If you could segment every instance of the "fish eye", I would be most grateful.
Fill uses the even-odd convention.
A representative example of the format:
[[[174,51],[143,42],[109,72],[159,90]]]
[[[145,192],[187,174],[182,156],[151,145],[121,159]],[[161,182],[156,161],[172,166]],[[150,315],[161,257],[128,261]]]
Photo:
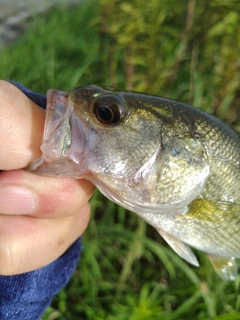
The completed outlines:
[[[120,97],[116,96],[114,96],[111,94],[105,94],[105,95],[98,97],[97,98],[94,103],[93,110],[96,117],[98,121],[104,124],[111,124],[119,122],[123,117],[124,113],[124,106],[123,102]]]

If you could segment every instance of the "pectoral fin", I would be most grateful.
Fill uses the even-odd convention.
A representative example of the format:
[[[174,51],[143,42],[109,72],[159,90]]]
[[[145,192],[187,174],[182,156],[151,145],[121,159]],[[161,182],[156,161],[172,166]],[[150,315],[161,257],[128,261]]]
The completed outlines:
[[[188,245],[185,244],[171,235],[159,229],[156,230],[159,232],[159,233],[164,239],[172,248],[179,256],[188,262],[194,265],[195,266],[199,266],[199,264],[196,257]]]
[[[208,255],[208,257],[214,269],[219,276],[224,280],[235,280],[237,276],[238,270],[236,262],[234,257],[223,257],[212,255]]]

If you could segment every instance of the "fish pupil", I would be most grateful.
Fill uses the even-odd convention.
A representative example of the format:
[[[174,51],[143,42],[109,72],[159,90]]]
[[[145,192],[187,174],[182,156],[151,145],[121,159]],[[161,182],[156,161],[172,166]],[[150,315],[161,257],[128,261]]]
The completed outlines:
[[[112,122],[113,117],[113,113],[111,109],[110,108],[106,106],[101,105],[97,108],[96,112],[99,120],[101,120],[105,122]]]

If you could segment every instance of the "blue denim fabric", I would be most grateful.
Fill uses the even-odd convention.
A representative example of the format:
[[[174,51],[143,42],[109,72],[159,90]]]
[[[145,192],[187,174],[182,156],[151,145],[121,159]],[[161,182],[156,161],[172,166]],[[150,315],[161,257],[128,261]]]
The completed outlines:
[[[51,304],[51,298],[56,294],[67,284],[75,269],[81,249],[81,237],[59,258],[50,264],[38,270],[18,275],[10,276],[0,276],[0,320],[35,320],[40,319],[43,312]]]
[[[35,320],[40,319],[43,312],[51,303],[51,298],[61,290],[69,281],[75,269],[81,250],[81,238],[79,238],[60,258],[48,265],[38,270],[18,275],[10,276],[0,276],[0,320]],[[32,92],[28,89],[19,84],[12,82],[15,85],[25,94],[38,105],[44,108],[46,107],[46,96]]]

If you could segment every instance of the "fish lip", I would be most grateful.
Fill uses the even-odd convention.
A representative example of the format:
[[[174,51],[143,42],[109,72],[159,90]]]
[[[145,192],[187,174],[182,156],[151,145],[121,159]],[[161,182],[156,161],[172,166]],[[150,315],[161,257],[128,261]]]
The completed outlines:
[[[73,164],[73,170],[72,175],[76,171],[76,167],[82,162],[83,154],[85,150],[86,140],[86,133],[84,129],[84,125],[79,117],[75,112],[73,103],[69,94],[69,92],[61,91],[54,89],[50,89],[47,93],[47,100],[46,117],[44,131],[43,142],[41,148],[44,159],[48,162],[56,162]]]
[[[51,89],[47,91],[47,97],[46,116],[44,130],[44,135],[43,139],[49,139],[51,135],[51,132],[55,132],[65,117],[66,119],[68,108],[68,95],[66,95],[66,92],[57,90],[58,89]]]

